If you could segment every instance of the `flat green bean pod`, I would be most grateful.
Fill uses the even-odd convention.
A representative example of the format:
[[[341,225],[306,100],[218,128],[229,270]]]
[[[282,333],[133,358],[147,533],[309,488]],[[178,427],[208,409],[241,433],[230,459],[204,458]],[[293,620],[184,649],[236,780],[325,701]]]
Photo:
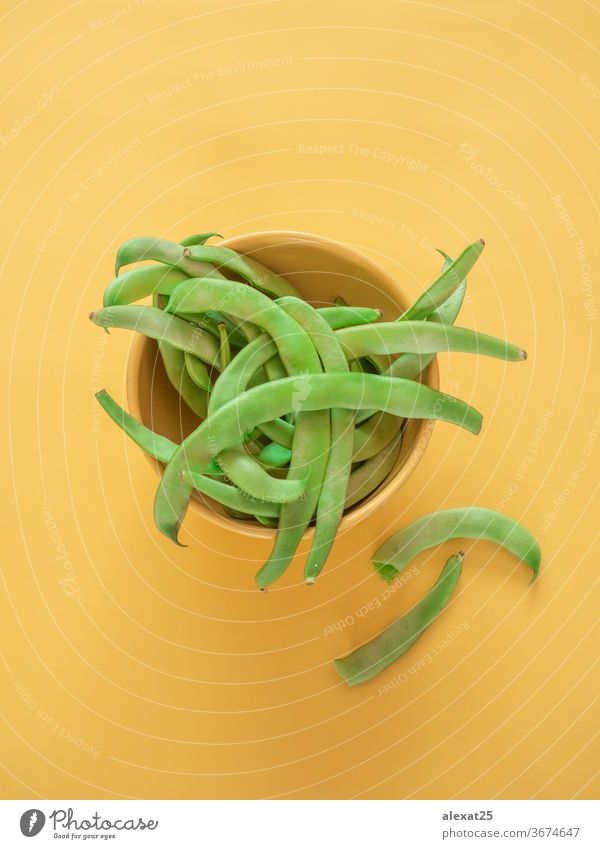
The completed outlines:
[[[402,425],[402,420],[387,413],[378,412],[354,431],[354,440],[352,462],[359,462],[369,459],[385,448],[397,435]]]
[[[256,288],[274,297],[280,297],[286,295],[298,295],[297,290],[290,282],[271,271],[251,258],[224,247],[203,245],[189,248],[189,255],[192,260],[210,264],[219,268],[224,268],[236,274]]]
[[[209,395],[207,391],[199,387],[191,378],[186,367],[184,352],[164,341],[159,341],[158,346],[167,377],[169,381],[180,397],[199,418],[205,419],[208,411],[208,401]]]
[[[412,379],[417,379],[437,355],[433,354],[426,355],[410,353],[404,353],[393,360],[391,364],[383,373],[390,376]],[[465,278],[453,294],[439,307],[430,314],[426,320],[444,324],[454,324],[462,306],[466,290],[467,282]],[[373,416],[374,411],[362,411],[356,414],[356,425]],[[444,258],[443,270],[447,269],[453,261],[445,252],[438,249],[438,251]]]
[[[103,298],[103,306],[106,307],[129,304],[155,294],[162,294],[169,295],[177,285],[187,278],[186,272],[162,263],[158,263],[129,270],[123,274],[114,278],[106,287]]]
[[[118,426],[140,447],[152,457],[165,464],[169,462],[177,449],[177,444],[147,428],[123,409],[104,389],[95,395],[103,408]],[[189,481],[193,488],[231,509],[244,513],[253,513],[258,510],[265,517],[277,517],[279,513],[279,504],[254,498],[243,493],[234,487],[206,476],[219,471],[219,469],[207,467],[205,474],[188,471]]]
[[[370,353],[391,354],[406,352],[421,354],[431,354],[445,351],[473,353],[511,361],[526,360],[526,352],[521,348],[501,339],[469,329],[425,321],[403,321],[382,323],[342,329],[335,333],[342,345],[348,359],[357,359]]]
[[[290,449],[286,448],[275,442],[270,442],[260,450],[257,456],[257,460],[265,465],[275,468],[280,468],[286,466],[289,462],[291,458],[291,453]]]
[[[455,292],[472,268],[481,254],[485,245],[484,239],[480,239],[466,248],[455,261],[442,271],[441,275],[398,320],[404,321],[424,319],[432,312],[439,307]]]
[[[412,381],[375,375],[348,374],[336,375],[315,374],[305,376],[300,394],[297,377],[289,377],[273,384],[254,387],[218,409],[184,440],[164,472],[154,503],[154,517],[158,529],[175,542],[189,503],[190,489],[181,481],[180,473],[188,468],[205,468],[211,458],[224,449],[240,442],[240,433],[248,432],[263,422],[273,420],[293,410],[297,412],[329,409],[334,402],[336,407],[355,410],[369,408],[384,410],[397,416],[448,421],[475,433],[480,432],[482,415],[463,401]]]
[[[350,686],[362,683],[376,676],[406,652],[419,638],[443,610],[452,595],[461,573],[464,554],[460,552],[449,558],[434,586],[414,607],[404,614],[373,639],[346,656],[333,662],[336,670]]]
[[[209,393],[212,389],[212,385],[208,369],[202,360],[187,350],[184,354],[186,368],[194,383]]]
[[[133,330],[160,342],[165,342],[183,352],[189,352],[212,366],[219,367],[219,346],[212,335],[186,321],[157,308],[148,306],[115,306],[98,310],[90,314],[90,320],[97,325],[106,328],[123,328]]]
[[[331,436],[325,473],[326,486],[321,488],[316,506],[316,523],[312,546],[306,561],[304,574],[306,582],[313,583],[323,567],[332,547],[343,513],[345,495],[350,475],[354,438],[354,411],[332,407],[330,412]],[[310,337],[320,358],[326,374],[348,373],[349,369],[342,349],[333,331],[322,316],[313,307],[297,298],[281,298],[279,304],[303,326]],[[263,587],[277,578],[280,573],[266,565],[257,574],[257,583]],[[311,504],[311,513],[307,515],[309,522],[314,508]]]
[[[401,446],[402,434],[401,430],[392,441],[376,455],[372,456],[351,473],[344,506],[347,509],[368,496],[385,480],[396,462]]]
[[[224,238],[221,234],[214,232],[207,232],[209,233],[195,234],[191,235],[181,240],[179,244],[185,247],[189,247],[198,245],[202,245],[212,237]]]
[[[228,280],[203,279],[187,281],[175,290],[170,297],[167,312],[175,314],[180,310],[191,312],[215,309],[260,326],[275,340],[277,353],[295,385],[292,404],[285,413],[295,410],[304,393],[304,385],[311,375],[322,371],[321,363],[310,338],[299,324],[278,305],[256,289]],[[304,498],[285,502],[281,510],[278,530],[273,550],[264,568],[280,574],[287,567],[312,516],[323,483],[329,442],[329,416],[327,411],[305,410],[297,416],[292,445],[292,453],[286,483],[293,481],[302,486]],[[240,386],[238,374],[240,356],[243,364],[254,339],[222,373],[211,399],[211,420],[215,420],[219,410],[213,416],[212,411],[224,396],[229,401],[239,392]],[[221,449],[229,448],[226,458],[228,476],[241,487],[247,486],[248,459],[242,456],[239,439]],[[164,493],[163,504],[169,497],[168,488],[177,490],[177,482],[170,479],[168,467],[158,492]],[[256,464],[255,474],[268,475],[252,457],[248,461]],[[285,382],[285,378],[271,382],[267,390]],[[230,269],[243,273],[238,265]],[[261,390],[260,385],[246,394]],[[249,426],[252,430],[258,421]],[[267,364],[271,357],[262,361]]]
[[[147,260],[157,261],[184,271],[190,277],[208,277],[223,278],[222,274],[209,263],[195,261],[189,257],[191,248],[162,239],[150,237],[136,237],[125,242],[118,248],[115,269],[115,276],[118,276],[121,266]]]
[[[461,538],[486,540],[500,545],[526,564],[533,571],[532,582],[537,577],[541,559],[541,551],[538,542],[529,531],[508,516],[491,509],[475,507],[466,507],[443,510],[426,515],[411,523],[388,539],[375,553],[372,561],[375,568],[384,579],[389,582],[410,563],[413,558],[422,551],[452,539]]]
[[[331,329],[336,330],[341,328],[362,325],[372,323],[378,321],[382,316],[382,310],[365,307],[337,306],[316,308],[320,316],[326,320]]]

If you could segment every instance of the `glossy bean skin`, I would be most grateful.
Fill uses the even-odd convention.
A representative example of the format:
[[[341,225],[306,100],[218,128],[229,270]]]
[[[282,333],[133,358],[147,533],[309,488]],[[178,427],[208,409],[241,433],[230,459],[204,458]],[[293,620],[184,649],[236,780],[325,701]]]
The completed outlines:
[[[486,540],[500,545],[526,564],[532,571],[532,582],[537,577],[541,559],[541,552],[538,542],[529,531],[508,516],[491,509],[476,507],[466,507],[443,510],[429,514],[411,523],[388,539],[376,552],[372,561],[375,568],[388,583],[420,552],[451,539],[461,538]]]
[[[412,321],[426,318],[453,295],[479,258],[485,245],[485,241],[481,239],[466,248],[455,261],[450,264],[443,270],[441,275],[417,300],[407,311],[400,316],[400,321]]]
[[[164,311],[155,307],[130,305],[104,308],[90,314],[90,321],[106,329],[121,328],[133,330],[160,342],[165,342],[183,352],[189,352],[212,366],[219,367],[219,346],[212,335],[182,319],[168,314]]]
[[[402,322],[391,322],[341,329],[335,333],[343,347],[348,359],[357,359],[370,353],[385,354],[393,354],[405,352],[420,354],[432,354],[445,351],[472,353],[510,361],[521,361],[526,359],[526,353],[522,348],[498,338],[465,328],[425,321],[404,321]]]
[[[278,418],[292,410],[301,411],[329,409],[334,399],[336,407],[351,409],[382,409],[397,416],[448,421],[475,433],[480,432],[482,415],[462,401],[412,381],[373,375],[349,374],[335,375],[308,375],[300,398],[296,377],[287,378],[271,385],[260,385],[249,390],[217,410],[183,441],[165,471],[154,502],[154,518],[158,529],[174,542],[178,542],[178,532],[188,507],[191,492],[179,476],[187,468],[205,468],[211,458],[224,449],[240,442],[242,434],[265,422]]]
[[[406,652],[419,638],[446,606],[456,586],[461,573],[464,554],[460,552],[449,558],[436,582],[429,592],[414,606],[373,639],[346,656],[334,661],[336,670],[350,686],[364,683],[381,672]]]
[[[305,564],[304,575],[306,582],[313,583],[322,570],[332,547],[343,513],[345,496],[350,475],[354,442],[354,411],[332,407],[330,412],[331,438],[325,473],[326,485],[322,487],[316,506],[316,524],[312,545]],[[279,304],[302,325],[310,337],[323,365],[324,372],[331,375],[349,373],[348,364],[334,332],[323,317],[307,303],[299,299],[291,297],[280,299]],[[257,584],[263,587],[279,576],[270,573],[265,566],[257,575]]]
[[[224,247],[204,245],[191,247],[189,255],[192,260],[210,264],[218,269],[224,268],[238,275],[244,280],[261,291],[275,297],[281,297],[287,295],[298,295],[297,291],[291,283],[268,269],[248,256],[241,255],[234,251]]]
[[[119,275],[120,268],[126,265],[147,260],[152,260],[181,270],[189,277],[208,277],[223,278],[222,274],[209,263],[195,261],[189,257],[191,248],[166,240],[149,237],[136,237],[125,242],[118,248],[115,269],[115,276]]]

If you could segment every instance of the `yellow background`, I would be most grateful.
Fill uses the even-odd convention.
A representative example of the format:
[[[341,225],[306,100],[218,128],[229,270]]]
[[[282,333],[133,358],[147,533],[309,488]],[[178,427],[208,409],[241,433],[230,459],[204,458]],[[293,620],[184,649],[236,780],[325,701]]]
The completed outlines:
[[[591,40],[598,31],[598,9],[584,0],[433,3],[341,0],[230,2],[56,2],[3,3],[2,109],[2,386],[6,393],[1,620],[2,797],[237,797],[588,798],[598,793],[596,624],[598,557],[598,351],[593,345],[600,289],[585,286],[600,264],[597,209],[600,66]],[[244,541],[190,515],[184,533],[190,548],[178,550],[153,530],[151,509],[157,477],[139,451],[92,405],[93,391],[104,386],[122,401],[129,333],[105,335],[86,320],[111,278],[116,246],[133,235],[182,236],[212,228],[231,235],[269,228],[308,230],[348,242],[396,273],[410,299],[435,277],[437,245],[456,255],[468,241],[485,236],[486,252],[469,280],[469,296],[460,324],[510,338],[530,351],[527,364],[511,364],[459,355],[440,357],[443,388],[475,404],[486,416],[480,438],[439,423],[422,463],[393,504],[337,541],[329,568],[310,592],[300,583],[300,560],[266,598],[253,590],[253,575],[269,544]],[[469,544],[460,589],[445,613],[412,650],[378,679],[352,690],[339,681],[329,661],[369,637],[413,603],[433,581],[448,551],[433,551],[416,561],[419,574],[378,607],[383,586],[368,562],[377,543],[408,520],[442,506],[499,505],[538,535],[544,552],[540,580],[529,588],[527,569],[488,544]]]

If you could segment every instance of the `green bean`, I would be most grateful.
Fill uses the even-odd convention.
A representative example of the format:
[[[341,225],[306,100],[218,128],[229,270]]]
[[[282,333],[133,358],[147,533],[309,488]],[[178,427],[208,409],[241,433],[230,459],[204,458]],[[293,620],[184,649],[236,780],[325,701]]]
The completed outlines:
[[[352,462],[360,462],[368,459],[379,453],[383,449],[394,439],[401,427],[403,421],[387,413],[378,412],[362,425],[355,429]]]
[[[365,682],[381,672],[406,652],[419,638],[443,610],[450,598],[456,586],[461,573],[464,556],[463,551],[449,558],[435,584],[420,601],[373,639],[346,656],[334,661],[336,670],[350,686]]]
[[[147,260],[153,260],[182,270],[190,277],[208,277],[223,278],[222,274],[209,263],[195,261],[189,257],[191,248],[162,239],[147,237],[138,237],[126,241],[118,248],[115,269],[115,276],[118,276],[120,268],[125,265]]]
[[[122,428],[138,446],[155,459],[165,464],[169,462],[177,449],[177,444],[147,428],[123,409],[104,389],[95,395],[103,408],[118,426]],[[241,512],[254,513],[258,506],[263,516],[275,517],[279,515],[279,505],[273,502],[263,501],[257,502],[257,500],[241,492],[234,487],[206,476],[220,471],[218,467],[208,465],[204,474],[191,470],[185,473],[194,489],[206,495],[231,509]]]
[[[259,463],[243,449],[228,447],[219,452],[217,460],[219,465],[226,475],[238,488],[242,492],[255,500],[255,504],[266,503],[287,503],[296,501],[303,496],[306,488],[308,476],[303,479],[277,479],[271,476],[261,467]]]
[[[193,412],[201,419],[205,419],[208,411],[208,392],[200,388],[191,378],[186,368],[184,352],[164,341],[159,341],[158,346],[167,377],[169,381],[180,397]]]
[[[393,354],[403,352],[422,354],[436,353],[444,351],[473,353],[511,361],[525,360],[527,356],[523,349],[501,339],[468,329],[424,321],[404,321],[383,323],[337,330],[336,335],[343,347],[348,359],[360,358],[370,353],[385,354]]]
[[[304,384],[311,374],[321,372],[321,363],[310,339],[301,326],[278,305],[256,290],[232,281],[206,279],[197,281],[188,281],[176,289],[170,297],[167,312],[174,313],[181,309],[191,312],[215,308],[260,326],[275,340],[278,353],[296,388],[293,407],[283,412],[294,411],[294,405],[299,403],[304,392]],[[270,574],[281,574],[289,564],[314,511],[323,484],[329,441],[329,413],[316,409],[297,416],[287,481],[300,481],[305,487],[304,498],[284,503],[280,515],[279,527],[271,555],[263,568]],[[227,471],[232,480],[241,482],[235,462],[241,463],[241,456],[238,448],[238,461],[233,450],[227,456],[228,466]],[[231,388],[228,398],[232,398],[239,390],[231,378],[232,373],[226,368],[217,383]],[[216,406],[221,395],[220,391],[213,399],[211,409]],[[162,480],[168,480],[169,467]],[[284,383],[287,377],[271,385]],[[260,386],[248,392],[257,392]],[[168,486],[163,491],[168,494]]]
[[[188,248],[191,260],[208,263],[219,268],[224,268],[236,274],[256,288],[274,297],[280,297],[286,295],[298,295],[296,288],[287,280],[274,273],[259,263],[247,256],[241,255],[230,249],[222,247],[205,245]]]
[[[351,473],[344,506],[347,509],[368,496],[385,480],[395,464],[401,448],[402,432],[400,431],[392,441],[377,454],[367,460]]]
[[[401,321],[412,321],[425,318],[432,312],[443,304],[456,290],[472,268],[482,252],[485,245],[484,239],[480,239],[466,248],[453,263],[443,270],[441,275],[417,300],[407,311],[400,316]]]
[[[227,329],[225,323],[219,324],[220,341],[219,358],[221,372],[228,366],[231,361],[231,349]]]
[[[377,550],[373,558],[373,566],[386,581],[391,581],[420,552],[451,539],[462,538],[487,540],[502,546],[526,564],[533,572],[532,582],[537,576],[541,559],[540,545],[529,531],[508,516],[490,509],[474,507],[448,509],[429,514],[413,522],[391,537]]]
[[[291,451],[276,442],[270,442],[260,450],[256,459],[265,465],[275,468],[280,468],[285,466],[289,463],[291,456]]]
[[[128,304],[154,294],[170,294],[177,285],[188,277],[182,270],[161,263],[136,268],[114,278],[105,289],[102,306],[107,307]]]
[[[317,311],[327,322],[331,329],[336,330],[341,328],[372,323],[378,321],[382,316],[382,310],[365,307],[333,306],[328,307],[320,307]]]
[[[390,376],[412,379],[418,378],[436,356],[435,354],[424,355],[409,353],[403,353],[395,359],[383,373]],[[465,278],[453,294],[439,307],[430,314],[426,320],[444,324],[454,324],[463,302],[466,291],[467,282]],[[373,415],[374,411],[362,411],[356,414],[356,425]],[[447,269],[453,261],[445,252],[438,249],[439,253],[444,257],[443,271]]]
[[[224,238],[221,234],[214,232],[207,232],[209,233],[195,234],[187,237],[181,240],[179,244],[185,247],[189,247],[198,245],[202,245],[212,237]]]
[[[212,389],[212,384],[210,379],[209,372],[203,361],[193,354],[187,351],[184,354],[186,368],[194,383],[209,393]]]
[[[219,346],[211,335],[186,321],[157,308],[148,306],[116,306],[101,309],[91,313],[89,317],[97,325],[106,328],[121,328],[132,329],[158,341],[163,341],[183,352],[188,351],[212,366],[218,366]]]
[[[328,409],[334,402],[336,407],[351,409],[381,409],[401,417],[443,420],[456,424],[474,433],[478,433],[481,427],[481,414],[464,402],[413,381],[374,375],[349,374],[305,376],[302,394],[298,390],[298,377],[290,377],[269,385],[261,385],[247,391],[214,412],[184,440],[165,470],[154,502],[154,517],[158,529],[175,543],[189,502],[190,490],[180,479],[180,472],[189,467],[205,467],[211,457],[240,441],[240,432],[248,431],[266,421],[271,421],[295,408],[296,412]]]
[[[166,464],[170,461],[178,446],[169,439],[156,433],[143,425],[121,407],[105,390],[100,390],[95,396],[100,404],[114,422],[140,447],[149,455],[159,461]]]
[[[312,545],[305,565],[304,576],[307,583],[313,583],[321,571],[330,552],[343,514],[344,500],[350,474],[354,439],[354,411],[332,407],[330,414],[331,438],[325,474],[326,485],[321,488],[316,509],[316,525]],[[348,373],[348,366],[344,354],[334,332],[323,317],[304,301],[291,297],[278,300],[281,307],[302,325],[310,337],[320,358],[326,374]],[[257,575],[257,583],[263,587],[279,576],[266,566]]]

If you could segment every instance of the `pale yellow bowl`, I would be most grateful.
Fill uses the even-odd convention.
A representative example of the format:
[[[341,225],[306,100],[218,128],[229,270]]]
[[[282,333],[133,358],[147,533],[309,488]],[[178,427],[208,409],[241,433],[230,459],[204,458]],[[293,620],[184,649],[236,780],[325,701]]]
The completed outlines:
[[[252,257],[280,275],[285,276],[314,306],[331,305],[336,296],[342,296],[350,305],[375,307],[382,310],[386,320],[395,319],[406,306],[399,283],[396,278],[350,247],[323,237],[292,231],[265,231],[232,238],[220,244]],[[167,379],[155,342],[136,334],[128,362],[127,377],[128,404],[131,414],[153,430],[178,443],[193,430],[199,421],[181,400]],[[405,422],[400,453],[394,467],[384,482],[366,499],[345,514],[340,526],[341,531],[361,522],[395,494],[412,473],[424,452],[431,436],[434,421],[413,419]],[[273,538],[274,531],[253,521],[241,521],[230,518],[219,504],[196,492],[190,506],[194,511],[215,524],[247,536],[263,538]],[[435,359],[427,370],[424,380],[430,387],[439,388],[439,375]],[[162,472],[163,465],[149,457],[158,474]],[[311,527],[304,536],[310,536],[313,531]]]

